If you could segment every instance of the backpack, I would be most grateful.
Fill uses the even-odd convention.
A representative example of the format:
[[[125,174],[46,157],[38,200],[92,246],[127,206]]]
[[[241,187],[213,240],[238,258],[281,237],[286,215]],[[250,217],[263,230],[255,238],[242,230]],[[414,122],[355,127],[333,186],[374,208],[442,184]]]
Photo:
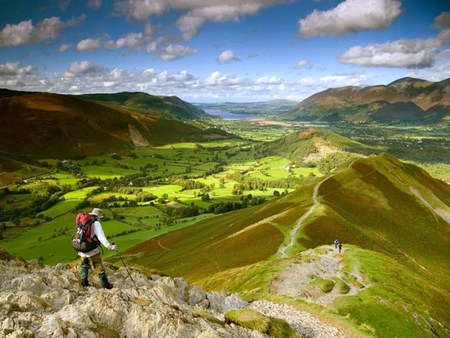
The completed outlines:
[[[76,229],[72,239],[72,246],[76,251],[81,252],[88,252],[98,247],[100,243],[99,242],[96,236],[92,237],[92,233],[93,231],[92,226],[96,220],[91,215],[82,212],[77,214],[75,222]]]

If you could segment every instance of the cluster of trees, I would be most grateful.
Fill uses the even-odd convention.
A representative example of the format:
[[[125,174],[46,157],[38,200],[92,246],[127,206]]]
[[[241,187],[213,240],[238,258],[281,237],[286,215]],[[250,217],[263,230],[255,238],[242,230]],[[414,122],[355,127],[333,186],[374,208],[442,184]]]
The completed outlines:
[[[237,172],[233,174],[227,175],[227,179],[234,180],[238,182],[233,189],[233,195],[241,195],[244,191],[248,191],[255,190],[265,191],[269,188],[280,189],[293,189],[304,181],[304,178],[291,176],[281,179],[277,179],[265,180],[258,178],[253,177],[245,176],[245,173],[239,173]]]

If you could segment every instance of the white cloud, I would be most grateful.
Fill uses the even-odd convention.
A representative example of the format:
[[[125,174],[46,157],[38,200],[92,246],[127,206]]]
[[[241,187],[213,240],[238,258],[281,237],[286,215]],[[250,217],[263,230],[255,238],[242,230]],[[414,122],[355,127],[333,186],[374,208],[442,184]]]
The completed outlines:
[[[0,64],[0,76],[10,76],[31,74],[35,74],[36,72],[34,68],[30,65],[23,67],[22,68],[19,62],[6,62],[8,63]]]
[[[295,69],[308,69],[312,68],[312,65],[310,61],[306,60],[300,60],[300,61],[296,63],[293,67]]]
[[[450,62],[448,56],[450,56],[450,52],[442,63],[437,64],[432,67],[424,69],[416,69],[410,70],[407,74],[407,76],[418,78],[426,79],[432,81],[441,81],[445,79],[450,78]]]
[[[68,50],[69,48],[70,50],[70,45],[66,44],[61,44],[63,45],[60,45],[58,49],[60,52],[64,52]]]
[[[15,46],[38,43],[47,40],[53,40],[57,38],[64,27],[80,24],[86,17],[82,14],[80,17],[71,19],[65,23],[58,17],[45,18],[35,25],[34,26],[31,20],[21,22],[15,25],[13,24],[7,24],[0,32],[0,46]]]
[[[284,80],[277,76],[264,76],[259,78],[254,82],[257,84],[271,84],[269,85],[281,84],[285,82]]]
[[[230,50],[224,50],[217,58],[217,62],[222,63],[226,63],[232,61],[239,61],[239,59],[234,51]]]
[[[131,33],[122,37],[115,41],[109,41],[104,44],[106,48],[110,49],[129,48],[137,48],[144,44],[146,40],[143,33]]]
[[[401,13],[401,3],[397,0],[346,0],[331,10],[327,11],[315,11],[303,19],[299,20],[299,32],[302,37],[308,37],[330,35],[343,35],[350,32],[354,32],[362,30],[378,30],[386,27],[392,23]]]
[[[376,67],[423,68],[432,66],[441,46],[441,42],[437,39],[429,39],[425,40],[399,40],[383,44],[370,44],[365,47],[359,46],[352,47],[339,57],[340,61],[344,63],[353,64],[361,66]]]
[[[208,21],[221,22],[233,20],[237,20],[242,16],[256,14],[261,9],[262,5],[255,2],[244,2],[239,4],[217,4],[194,9],[178,20],[177,25],[182,33],[185,40],[189,40],[198,33],[199,29]]]
[[[197,54],[197,49],[186,47],[187,46],[169,44],[160,50],[159,49],[156,53],[162,60],[169,61],[177,59],[187,55]]]
[[[116,0],[114,4],[114,8],[117,13],[124,16],[130,20],[145,21],[152,15],[159,15],[165,12],[168,7],[164,0]]]
[[[225,2],[217,0],[115,0],[114,7],[116,13],[123,16],[132,21],[147,22],[150,17],[154,15],[160,15],[172,9],[179,11],[188,11],[187,14],[182,15],[178,21],[177,25],[181,32],[185,40],[189,40],[198,33],[199,29],[208,21],[221,22],[233,20],[237,20],[243,16],[255,14],[263,8],[278,3],[286,3],[293,0],[229,0]]]
[[[65,76],[70,77],[83,76],[93,74],[97,74],[102,73],[105,71],[105,67],[100,65],[94,64],[88,61],[83,61],[79,62],[75,62],[70,64],[69,71],[65,72]]]
[[[89,38],[81,41],[77,44],[76,49],[78,51],[92,51],[100,48],[101,47],[101,43],[100,39],[95,39]]]
[[[192,102],[207,101],[242,100],[243,97],[250,101],[261,101],[279,98],[299,100],[300,97],[305,97],[324,89],[328,85],[338,86],[350,84],[355,85],[367,82],[363,74],[348,74],[319,78],[311,78],[294,81],[288,81],[275,75],[264,75],[255,80],[242,77],[235,74],[222,74],[217,71],[205,77],[197,77],[185,70],[177,72],[162,71],[158,73],[154,69],[150,68],[139,71],[128,71],[118,68],[110,69],[87,61],[73,62],[64,73],[47,77],[42,75],[30,66],[22,66],[18,63],[0,64],[0,86],[16,90],[43,91],[74,94],[81,93],[91,93],[129,91],[141,91],[156,95],[176,95],[185,100]]]

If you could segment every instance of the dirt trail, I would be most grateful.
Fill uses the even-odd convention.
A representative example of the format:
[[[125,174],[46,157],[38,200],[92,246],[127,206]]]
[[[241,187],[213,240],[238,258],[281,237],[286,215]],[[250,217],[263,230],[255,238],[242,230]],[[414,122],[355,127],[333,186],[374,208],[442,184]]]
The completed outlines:
[[[287,256],[286,251],[294,245],[298,230],[306,219],[313,213],[315,209],[319,206],[320,202],[318,198],[318,191],[320,187],[321,184],[329,178],[330,177],[328,177],[321,181],[315,186],[312,198],[314,203],[310,209],[299,219],[294,227],[291,231],[290,236],[290,241],[287,245],[280,248],[278,252],[281,258],[286,258]]]
[[[270,292],[274,294],[284,295],[324,305],[331,305],[336,298],[351,295],[355,295],[364,289],[367,289],[370,285],[367,278],[356,268],[351,271],[347,270],[342,262],[343,255],[345,255],[345,250],[341,253],[331,245],[325,245],[320,247],[302,252],[298,259],[293,260],[289,266],[273,278],[270,288]],[[322,284],[316,282],[328,280],[330,289],[322,290]]]

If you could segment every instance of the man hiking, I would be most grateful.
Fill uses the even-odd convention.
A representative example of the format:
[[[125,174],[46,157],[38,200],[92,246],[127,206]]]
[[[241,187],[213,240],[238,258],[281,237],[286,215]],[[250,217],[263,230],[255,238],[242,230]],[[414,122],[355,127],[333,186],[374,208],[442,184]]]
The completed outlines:
[[[103,218],[103,214],[102,210],[98,208],[95,208],[88,214],[94,218],[94,222],[92,225],[91,238],[98,243],[93,250],[86,252],[79,252],[78,255],[82,258],[81,269],[81,285],[85,287],[89,286],[88,276],[89,274],[89,270],[92,265],[99,277],[102,287],[108,289],[112,289],[113,285],[109,283],[102,260],[100,253],[99,248],[100,243],[105,247],[110,250],[117,250],[117,246],[113,244],[113,245],[110,244],[105,235],[99,220]]]
[[[335,239],[333,243],[334,243],[335,247],[335,249],[337,249],[340,242],[339,243],[338,239]]]

